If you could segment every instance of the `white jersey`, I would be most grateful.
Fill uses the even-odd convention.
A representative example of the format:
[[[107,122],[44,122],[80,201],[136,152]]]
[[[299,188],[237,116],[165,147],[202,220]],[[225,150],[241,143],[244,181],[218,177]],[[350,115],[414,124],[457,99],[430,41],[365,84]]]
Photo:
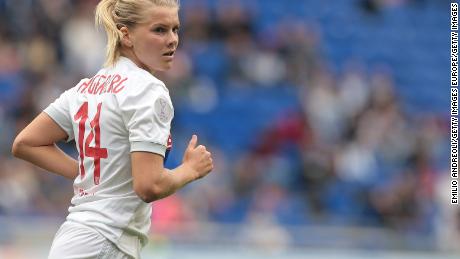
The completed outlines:
[[[79,174],[74,182],[74,193],[69,210],[68,221],[75,221],[95,229],[117,245],[121,250],[137,258],[141,247],[146,244],[148,231],[150,227],[151,205],[142,201],[133,190],[130,153],[134,151],[145,151],[159,154],[164,156],[170,144],[170,125],[174,113],[168,90],[162,82],[146,71],[137,67],[131,60],[121,57],[114,67],[101,69],[93,78],[81,80],[79,84],[64,93],[44,110],[69,136],[68,141],[74,139],[79,153]]]

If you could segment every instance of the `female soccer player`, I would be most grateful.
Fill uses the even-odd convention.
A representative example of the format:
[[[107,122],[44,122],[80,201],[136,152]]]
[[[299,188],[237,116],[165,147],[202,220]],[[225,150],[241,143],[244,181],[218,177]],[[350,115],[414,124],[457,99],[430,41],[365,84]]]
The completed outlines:
[[[155,72],[170,69],[178,43],[179,20],[178,16],[179,0],[101,0],[96,9],[96,21],[104,27],[108,36],[107,57],[105,67],[91,78],[81,80],[76,86],[65,92],[39,115],[16,137],[12,149],[14,155],[49,171],[74,180],[74,193],[67,218],[56,234],[49,255],[51,259],[78,258],[139,258],[141,248],[146,244],[151,212],[150,202],[170,195],[188,183],[207,175],[213,168],[211,153],[202,145],[197,145],[197,136],[193,135],[184,153],[183,163],[172,171],[162,167],[170,142],[170,125],[174,113],[168,90],[163,82],[154,77]],[[66,155],[54,144],[58,141],[75,139],[79,155],[78,162]]]

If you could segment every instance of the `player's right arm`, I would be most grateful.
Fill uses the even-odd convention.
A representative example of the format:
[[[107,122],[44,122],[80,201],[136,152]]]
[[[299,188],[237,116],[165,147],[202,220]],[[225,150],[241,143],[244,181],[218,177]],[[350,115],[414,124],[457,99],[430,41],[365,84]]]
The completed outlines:
[[[12,146],[12,154],[16,157],[20,158],[48,171],[58,174],[72,180],[78,175],[78,165],[77,161],[66,154],[55,144],[56,142],[67,139],[68,137],[67,133],[46,113],[41,113],[24,129],[20,133],[15,139]]]
[[[29,162],[50,172],[52,172],[73,180],[78,174],[78,162],[63,152],[55,143],[62,140],[71,141],[74,137],[73,132],[72,121],[69,110],[69,96],[72,96],[73,90],[71,89],[62,94],[30,123],[27,127],[22,130],[15,139],[12,148],[12,155]]]
[[[133,188],[137,195],[145,202],[151,202],[169,196],[185,185],[206,175],[213,169],[213,164],[211,154],[203,145],[197,145],[197,136],[193,135],[188,146],[185,151],[182,164],[173,170],[168,170],[163,167],[163,156],[154,153],[144,152],[132,152],[131,155],[133,182]]]

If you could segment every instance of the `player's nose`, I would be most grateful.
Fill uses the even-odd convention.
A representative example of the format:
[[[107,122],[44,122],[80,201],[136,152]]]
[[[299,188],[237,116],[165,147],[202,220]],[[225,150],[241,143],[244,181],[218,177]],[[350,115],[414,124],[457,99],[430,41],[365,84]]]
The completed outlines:
[[[167,39],[166,41],[168,48],[173,49],[175,49],[176,48],[178,44],[179,38],[178,34],[173,31],[169,32],[171,33],[168,33]]]

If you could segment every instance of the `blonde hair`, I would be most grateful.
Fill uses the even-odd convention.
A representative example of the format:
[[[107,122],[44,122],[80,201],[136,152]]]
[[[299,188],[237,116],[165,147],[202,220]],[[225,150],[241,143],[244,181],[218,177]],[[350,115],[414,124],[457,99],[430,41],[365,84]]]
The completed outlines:
[[[96,8],[95,15],[95,21],[97,26],[103,26],[106,32],[108,41],[107,44],[105,66],[113,66],[120,56],[121,38],[122,40],[123,35],[119,29],[124,26],[131,28],[138,24],[143,22],[146,18],[145,10],[147,10],[151,5],[160,6],[170,6],[179,8],[180,5],[179,0],[101,0]]]

